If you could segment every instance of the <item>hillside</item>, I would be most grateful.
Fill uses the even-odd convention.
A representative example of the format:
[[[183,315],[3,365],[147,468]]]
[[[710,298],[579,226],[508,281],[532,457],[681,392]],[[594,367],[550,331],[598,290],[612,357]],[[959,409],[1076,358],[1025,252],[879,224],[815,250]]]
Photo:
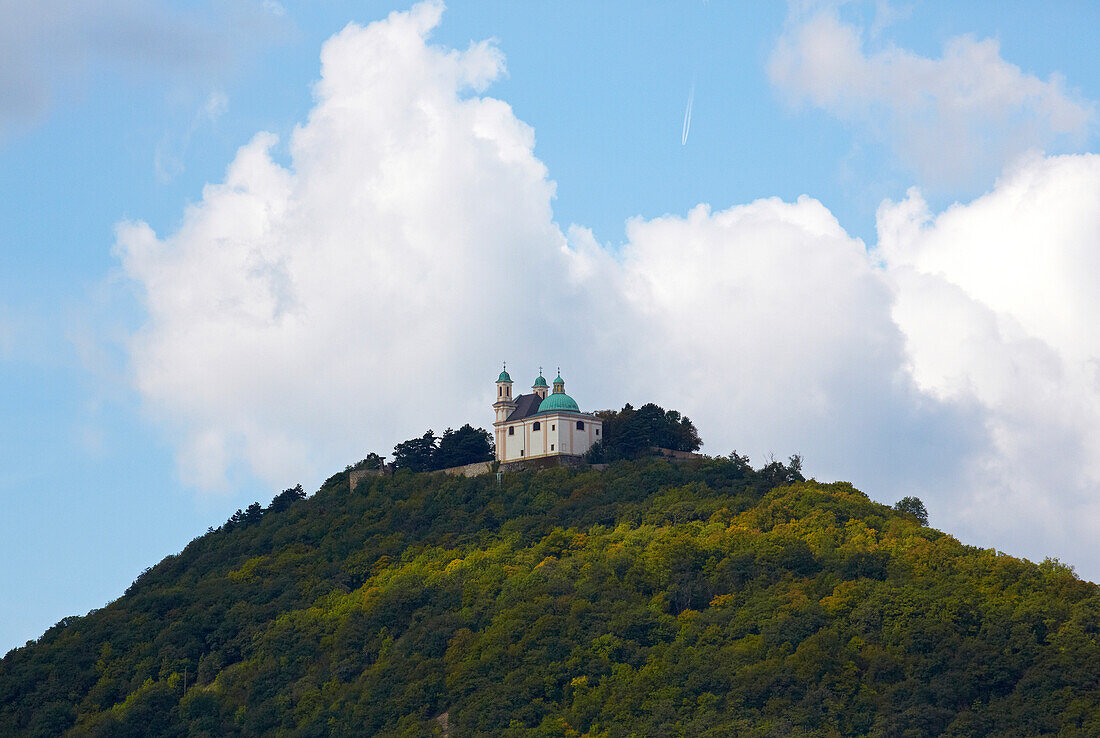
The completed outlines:
[[[0,662],[0,735],[217,736],[432,735],[561,736],[871,735],[875,736],[1100,735],[1100,592],[1056,562],[1036,564],[962,543],[870,499],[846,483],[788,482],[781,464],[756,472],[737,456],[678,466],[660,461],[617,462],[604,472],[558,470],[469,479],[403,472],[349,489],[339,474],[307,500],[290,497],[199,538],[142,575],[120,599],[84,617],[68,618]]]

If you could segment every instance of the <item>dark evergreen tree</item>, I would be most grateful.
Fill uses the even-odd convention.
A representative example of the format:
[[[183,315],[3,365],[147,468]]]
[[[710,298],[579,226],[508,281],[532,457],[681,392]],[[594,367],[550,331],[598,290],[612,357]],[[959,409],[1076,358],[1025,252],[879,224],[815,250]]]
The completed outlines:
[[[494,450],[492,438],[488,431],[466,424],[457,430],[446,429],[435,452],[433,468],[441,469],[493,460]]]
[[[420,437],[408,440],[398,444],[394,448],[394,459],[393,466],[397,469],[407,469],[414,472],[432,471],[435,467],[435,453],[438,446],[438,438],[434,435],[434,431],[430,429]]]
[[[296,502],[305,499],[306,495],[301,484],[297,484],[295,487],[284,490],[273,498],[268,508],[269,512],[279,512],[288,508]]]
[[[603,421],[602,443],[587,457],[593,462],[638,458],[651,453],[653,448],[662,448],[678,451],[696,452],[702,445],[698,432],[690,419],[673,410],[667,411],[653,403],[648,403],[636,409],[628,403],[619,411],[601,411],[595,414]]]
[[[244,524],[251,525],[259,522],[263,515],[263,509],[258,502],[252,502],[245,510],[242,516],[242,521]]]

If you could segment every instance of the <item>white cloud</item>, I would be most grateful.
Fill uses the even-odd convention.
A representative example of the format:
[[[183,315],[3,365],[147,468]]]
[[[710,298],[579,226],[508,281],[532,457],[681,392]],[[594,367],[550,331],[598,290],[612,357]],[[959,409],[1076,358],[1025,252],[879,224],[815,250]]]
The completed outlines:
[[[1100,155],[1024,159],[1005,174],[991,193],[933,216],[916,189],[901,203],[884,203],[879,212],[879,253],[897,290],[893,316],[904,333],[914,379],[925,392],[949,402],[976,404],[989,434],[990,446],[969,461],[969,474],[952,513],[960,525],[990,542],[1012,540],[1032,551],[1058,551],[1071,560],[1090,561],[1094,573],[1098,563],[1092,532],[1100,523],[1100,347],[1100,296],[1095,285],[1100,270]]]
[[[1079,145],[1085,138],[1094,119],[1093,105],[1070,94],[1057,74],[1044,81],[1002,58],[997,40],[958,36],[947,41],[940,59],[927,58],[887,43],[879,50],[867,50],[860,28],[840,21],[835,9],[815,9],[808,14],[797,14],[777,43],[769,63],[770,79],[793,103],[807,102],[863,129],[890,146],[901,163],[930,186],[951,188],[987,182],[1007,163],[1026,151]]]
[[[125,272],[142,290],[148,320],[129,345],[133,378],[147,406],[178,442],[181,471],[192,483],[215,487],[240,468],[279,484],[312,483],[371,450],[386,453],[397,440],[469,421],[488,426],[497,362],[507,358],[518,384],[560,361],[571,392],[586,409],[657,400],[694,418],[711,453],[804,454],[811,474],[852,480],[881,501],[916,493],[929,503],[934,523],[989,545],[1032,556],[1063,552],[1086,572],[1100,571],[1100,552],[1089,540],[1071,547],[1061,535],[1096,519],[1088,496],[1098,487],[1096,333],[1089,321],[1099,311],[1087,279],[1096,272],[1098,179],[1094,156],[1023,161],[989,195],[933,217],[916,194],[880,210],[880,244],[871,254],[815,199],[765,199],[716,211],[702,204],[686,214],[630,221],[622,248],[607,249],[580,225],[563,235],[553,219],[554,184],[533,152],[534,134],[505,104],[482,93],[504,70],[496,47],[479,42],[460,52],[428,42],[443,7],[431,1],[365,27],[351,25],[324,44],[315,108],[289,141],[286,167],[272,160],[275,136],[262,132],[239,151],[221,184],[209,185],[175,232],[159,238],[145,223],[119,224],[117,250]]]
[[[652,399],[687,412],[700,428],[710,453],[747,452],[758,462],[768,454],[806,453],[811,471],[826,478],[850,478],[890,500],[919,490],[928,480],[949,473],[975,440],[953,410],[920,395],[904,370],[904,343],[890,316],[891,294],[860,240],[850,237],[820,202],[804,196],[793,204],[771,198],[713,213],[701,204],[685,216],[630,221],[619,261],[602,256],[603,269],[592,269],[594,247],[575,236],[592,290],[607,289],[621,301],[613,310],[619,332],[602,337],[609,350],[600,360],[623,385],[624,400]]]
[[[558,313],[565,264],[560,256],[565,240],[551,220],[553,185],[533,153],[533,132],[501,101],[466,94],[483,88],[503,70],[503,58],[491,44],[477,43],[461,53],[424,43],[443,6],[427,2],[364,28],[352,24],[324,44],[315,108],[290,141],[291,168],[276,165],[269,154],[276,137],[262,133],[239,151],[222,184],[208,186],[177,232],[161,241],[141,222],[120,225],[117,248],[126,272],[143,287],[149,321],[132,342],[133,370],[142,395],[181,439],[181,467],[189,481],[217,486],[227,465],[239,459],[278,484],[302,475],[311,478],[372,448],[382,450],[430,424],[454,423],[483,415],[484,372],[505,356],[533,356],[537,347],[559,346],[572,312]]]

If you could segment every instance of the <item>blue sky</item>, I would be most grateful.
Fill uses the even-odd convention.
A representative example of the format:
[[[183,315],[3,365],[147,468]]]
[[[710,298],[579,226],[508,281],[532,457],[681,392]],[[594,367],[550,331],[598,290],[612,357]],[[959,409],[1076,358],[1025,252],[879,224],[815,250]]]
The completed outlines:
[[[1100,478],[1091,366],[1096,357],[1094,276],[1096,108],[1100,76],[1093,46],[1100,10],[1094,3],[550,3],[454,2],[418,36],[400,35],[386,15],[411,7],[373,2],[238,2],[226,3],[88,3],[80,13],[62,1],[0,11],[0,279],[0,627],[0,651],[21,644],[64,616],[101,606],[121,593],[137,573],[242,507],[300,481],[310,486],[371,450],[382,451],[426,427],[490,422],[491,383],[501,358],[527,371],[561,362],[572,394],[590,408],[656,399],[696,417],[710,453],[804,454],[811,474],[852,480],[883,502],[912,492],[931,502],[932,522],[971,542],[1030,557],[1058,555],[1090,578],[1100,577],[1100,551],[1084,540]],[[198,294],[248,302],[209,244],[237,237],[255,239],[248,253],[278,252],[294,294],[284,310],[343,316],[256,344],[227,341],[221,312],[180,313],[195,297],[159,298],[193,279]],[[233,206],[203,187],[222,183],[239,150],[263,130],[276,134],[268,165],[246,173],[238,190],[257,191],[289,174],[290,202],[311,205],[260,235],[233,236]],[[394,126],[399,112],[439,98],[440,129],[457,141],[492,141],[520,152],[500,163],[473,143],[461,160]],[[509,306],[545,289],[539,306],[495,325],[495,311],[433,271],[436,260],[461,280],[484,274]],[[446,57],[487,39],[503,64],[474,86],[448,86]],[[304,285],[325,283],[341,259],[389,265],[314,300]],[[333,90],[314,96],[323,43],[349,24],[384,23],[332,47]],[[220,384],[217,371],[184,369],[195,356],[214,366],[254,366],[255,385]],[[414,327],[418,343],[402,343],[388,312],[355,295],[377,291]],[[460,103],[473,99],[508,103],[487,134]],[[373,168],[408,172],[409,189],[391,173],[382,179],[394,189],[340,199],[373,176]],[[390,41],[411,54],[408,64],[354,66]],[[365,163],[325,184],[327,154]],[[421,268],[445,303],[415,307]],[[156,244],[122,233],[119,224],[148,223]],[[695,86],[690,135],[681,145],[685,104]],[[415,231],[437,212],[441,221],[423,236],[386,236]],[[457,63],[471,74],[488,59],[473,53]],[[390,142],[384,158],[367,153],[371,138]],[[309,359],[282,364],[272,355],[282,349]],[[478,197],[450,198],[466,181]],[[953,328],[993,324],[988,334]]]

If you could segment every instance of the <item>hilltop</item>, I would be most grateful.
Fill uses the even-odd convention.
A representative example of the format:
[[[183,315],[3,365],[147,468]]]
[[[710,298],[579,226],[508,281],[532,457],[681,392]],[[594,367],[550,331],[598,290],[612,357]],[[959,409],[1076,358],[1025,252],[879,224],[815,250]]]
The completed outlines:
[[[1100,591],[1054,560],[1036,564],[990,550],[972,548],[902,512],[876,503],[848,484],[801,481],[796,469],[776,462],[758,471],[736,455],[677,465],[658,460],[618,461],[604,471],[562,469],[468,478],[405,471],[368,479],[351,492],[345,474],[335,475],[311,498],[288,489],[265,510],[253,509],[144,572],[121,598],[86,616],[67,618],[0,662],[0,734],[113,736],[352,735],[726,736],[853,735],[883,736],[1097,735],[1100,726]]]

